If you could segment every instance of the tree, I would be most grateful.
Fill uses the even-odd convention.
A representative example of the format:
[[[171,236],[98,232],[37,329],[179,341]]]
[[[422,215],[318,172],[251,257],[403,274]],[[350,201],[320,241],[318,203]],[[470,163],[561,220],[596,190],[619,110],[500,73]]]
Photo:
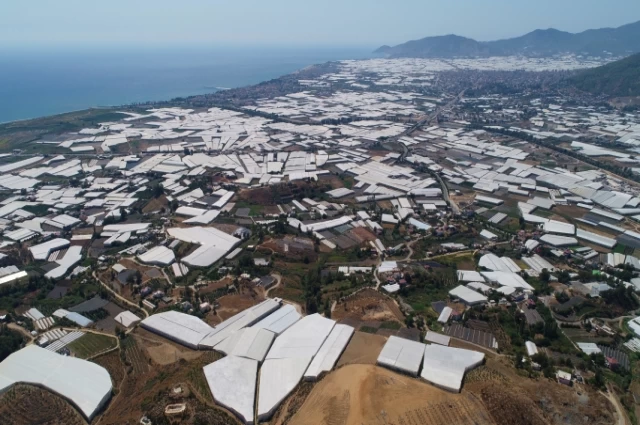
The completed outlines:
[[[550,279],[550,275],[549,271],[545,268],[540,272],[539,277],[540,281],[545,282],[543,283],[548,283]]]
[[[154,198],[158,198],[164,194],[164,187],[159,183],[152,185],[152,193]]]

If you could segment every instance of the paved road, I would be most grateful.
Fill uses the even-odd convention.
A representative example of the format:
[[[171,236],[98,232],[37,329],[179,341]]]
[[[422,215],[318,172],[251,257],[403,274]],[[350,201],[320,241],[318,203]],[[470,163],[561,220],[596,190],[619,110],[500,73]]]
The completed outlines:
[[[450,206],[454,215],[456,215],[460,214],[460,210],[457,204],[452,200],[451,199],[449,195],[449,191],[447,186],[438,174],[434,172],[433,174],[437,180],[441,188],[443,197],[444,199]]]
[[[465,90],[463,90],[454,98],[448,102],[445,106],[436,108],[437,109],[430,114],[426,115],[409,128],[398,135],[388,140],[391,142],[396,142],[403,137],[412,135],[411,134],[415,131],[421,128],[424,124],[428,124],[437,119],[441,112],[444,110],[450,109],[453,105],[459,101],[464,94]],[[441,188],[444,199],[450,206],[454,214],[459,214],[460,210],[457,204],[450,199],[448,189],[446,185],[437,173],[433,173],[437,180]],[[410,152],[409,148],[403,143],[399,143],[403,149],[403,153],[401,155],[400,162],[404,161]]]

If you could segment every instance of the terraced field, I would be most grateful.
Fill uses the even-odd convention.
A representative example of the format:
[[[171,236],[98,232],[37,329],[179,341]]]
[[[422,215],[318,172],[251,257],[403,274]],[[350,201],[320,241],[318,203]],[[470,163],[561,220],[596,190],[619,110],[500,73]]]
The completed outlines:
[[[117,346],[117,340],[113,337],[98,334],[86,333],[85,335],[69,344],[67,347],[79,358],[86,359],[113,348]]]
[[[17,385],[5,393],[0,398],[0,423],[8,425],[30,425],[34,424],[45,425],[87,425],[87,423],[76,409],[64,399],[46,390],[40,388],[27,385]]]

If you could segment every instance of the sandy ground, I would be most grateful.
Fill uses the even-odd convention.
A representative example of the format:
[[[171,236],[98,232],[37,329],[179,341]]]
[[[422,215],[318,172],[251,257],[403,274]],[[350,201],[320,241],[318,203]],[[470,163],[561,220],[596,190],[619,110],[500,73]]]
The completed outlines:
[[[324,378],[313,390],[301,408],[292,418],[290,425],[362,425],[395,424],[418,425],[440,424],[459,425],[472,424],[483,425],[494,424],[488,413],[474,396],[467,394],[452,394],[433,387],[417,379],[401,375],[379,367],[370,365],[350,365],[342,368]]]
[[[384,344],[386,343],[387,338],[379,335],[356,331],[339,360],[336,367],[339,367],[350,364],[375,364]]]

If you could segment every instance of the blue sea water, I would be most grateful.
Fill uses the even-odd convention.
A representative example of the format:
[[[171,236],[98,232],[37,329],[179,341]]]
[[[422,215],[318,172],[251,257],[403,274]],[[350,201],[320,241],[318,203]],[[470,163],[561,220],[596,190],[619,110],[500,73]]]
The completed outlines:
[[[92,107],[111,106],[157,100],[167,100],[178,97],[212,92],[219,88],[232,88],[254,84],[296,71],[310,65],[333,60],[368,58],[372,49],[364,48],[266,48],[230,47],[226,48],[179,48],[69,49],[52,49],[0,50],[0,123],[49,115]]]

